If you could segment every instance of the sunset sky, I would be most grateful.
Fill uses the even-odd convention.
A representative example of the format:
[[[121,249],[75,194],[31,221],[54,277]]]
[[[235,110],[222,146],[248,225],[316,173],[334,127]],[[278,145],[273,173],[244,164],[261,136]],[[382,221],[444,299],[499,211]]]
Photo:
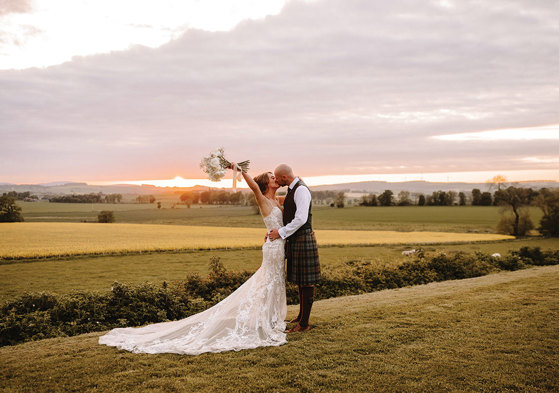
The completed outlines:
[[[77,181],[98,184],[131,182],[186,186],[206,183],[198,164],[203,156],[221,146],[230,160],[251,160],[251,174],[273,169],[278,163],[287,162],[312,185],[369,180],[417,180],[482,182],[500,173],[512,180],[559,180],[559,1],[507,0],[473,1],[463,0],[291,0],[164,0],[150,1],[67,0],[3,1],[0,9],[0,183],[46,183],[54,181]]]

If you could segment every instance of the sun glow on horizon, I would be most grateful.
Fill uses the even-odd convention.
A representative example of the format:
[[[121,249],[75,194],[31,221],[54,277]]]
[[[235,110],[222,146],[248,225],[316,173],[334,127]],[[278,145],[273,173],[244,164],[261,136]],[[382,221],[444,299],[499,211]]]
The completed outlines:
[[[417,181],[439,182],[444,183],[450,182],[483,183],[497,174],[505,176],[509,182],[530,181],[559,181],[559,169],[548,169],[544,170],[499,170],[468,172],[415,173],[389,174],[373,174],[306,176],[301,175],[306,184],[313,186],[330,185],[373,181],[394,182]],[[158,187],[169,187],[188,188],[196,186],[219,188],[232,188],[232,176],[227,176],[219,182],[213,182],[207,179],[186,179],[180,176],[176,176],[172,179],[117,181],[92,181],[87,183],[91,185],[113,185],[117,184],[150,185]],[[248,189],[246,182],[237,182],[237,188]]]

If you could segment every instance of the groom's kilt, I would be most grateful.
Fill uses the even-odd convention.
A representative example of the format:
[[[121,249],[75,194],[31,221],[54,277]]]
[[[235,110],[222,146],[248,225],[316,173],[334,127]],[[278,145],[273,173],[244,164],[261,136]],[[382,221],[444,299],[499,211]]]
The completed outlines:
[[[287,280],[292,283],[299,285],[311,285],[320,281],[321,275],[316,238],[312,229],[306,229],[297,232],[287,240],[286,245],[287,271]]]

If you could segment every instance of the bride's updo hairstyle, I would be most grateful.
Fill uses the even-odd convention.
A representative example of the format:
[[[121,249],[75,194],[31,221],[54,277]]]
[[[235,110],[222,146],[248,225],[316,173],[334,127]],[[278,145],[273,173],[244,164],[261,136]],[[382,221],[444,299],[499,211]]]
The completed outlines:
[[[272,172],[265,172],[253,178],[253,180],[257,183],[262,194],[265,194],[268,189],[269,180],[269,176]]]

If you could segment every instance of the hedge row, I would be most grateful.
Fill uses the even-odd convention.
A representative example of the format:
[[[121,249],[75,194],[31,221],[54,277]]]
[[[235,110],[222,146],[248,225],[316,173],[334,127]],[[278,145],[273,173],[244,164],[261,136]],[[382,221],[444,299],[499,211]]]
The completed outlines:
[[[109,292],[77,292],[66,295],[43,293],[27,293],[0,306],[0,346],[11,345],[27,341],[60,336],[71,336],[89,332],[106,330],[117,327],[134,326],[184,318],[206,309],[226,297],[250,277],[252,272],[228,272],[218,258],[214,256],[210,263],[210,273],[205,277],[191,273],[184,280],[156,285],[149,283],[132,286],[115,282]],[[365,260],[350,260],[340,268],[332,269],[324,268],[322,281],[317,287],[317,299],[356,294],[439,281],[476,277],[497,271],[522,269],[526,267],[559,264],[559,251],[542,251],[539,247],[533,248],[524,247],[503,257],[493,257],[483,253],[469,254],[464,253],[425,255],[421,250],[411,259],[397,266],[381,266]],[[286,287],[288,304],[298,303],[296,287],[290,284]]]

